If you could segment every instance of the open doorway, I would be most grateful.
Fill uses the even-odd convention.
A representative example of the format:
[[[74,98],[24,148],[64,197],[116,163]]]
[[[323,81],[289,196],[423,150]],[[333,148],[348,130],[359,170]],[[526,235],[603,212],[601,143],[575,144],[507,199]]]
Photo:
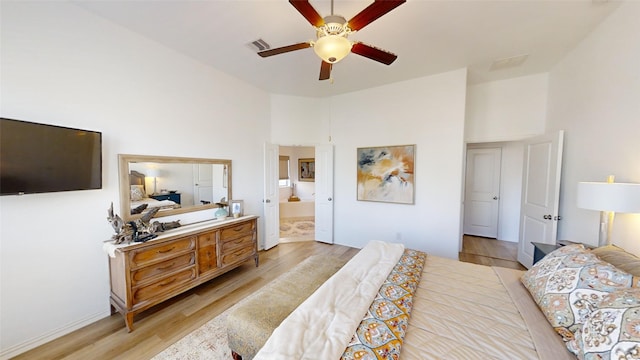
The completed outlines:
[[[315,225],[316,221],[315,210],[315,146],[279,146],[279,168],[278,172],[279,180],[279,242],[315,241]]]
[[[464,211],[463,216],[464,234],[517,243],[519,239],[520,209],[522,185],[523,154],[524,148],[522,141],[507,141],[509,142],[477,143],[467,145],[467,153],[465,169]]]

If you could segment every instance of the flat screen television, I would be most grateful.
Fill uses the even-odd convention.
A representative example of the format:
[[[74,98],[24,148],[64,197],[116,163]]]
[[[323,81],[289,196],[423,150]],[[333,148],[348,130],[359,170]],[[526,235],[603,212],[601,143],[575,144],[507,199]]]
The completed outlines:
[[[102,136],[100,132],[49,125],[4,118],[0,118],[0,195],[8,195],[83,190],[102,188]]]

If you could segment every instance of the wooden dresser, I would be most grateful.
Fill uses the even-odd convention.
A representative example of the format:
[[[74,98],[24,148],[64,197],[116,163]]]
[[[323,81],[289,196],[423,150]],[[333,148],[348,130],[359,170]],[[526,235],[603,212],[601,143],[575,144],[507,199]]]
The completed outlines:
[[[124,317],[128,332],[133,331],[133,318],[135,314],[205,282],[239,266],[249,259],[253,259],[258,267],[257,236],[257,216],[244,216],[236,219],[210,221],[193,225],[189,225],[169,231],[156,238],[145,243],[134,243],[122,246],[116,245],[115,257],[109,257],[111,291],[110,297],[111,309],[120,312]]]

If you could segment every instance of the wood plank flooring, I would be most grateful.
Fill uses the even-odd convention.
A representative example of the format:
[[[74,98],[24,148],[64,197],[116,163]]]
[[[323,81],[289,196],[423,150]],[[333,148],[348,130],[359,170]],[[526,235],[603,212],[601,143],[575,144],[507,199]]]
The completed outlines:
[[[494,239],[465,235],[464,234],[462,251],[459,254],[459,260],[479,264],[491,266],[497,266],[522,270],[527,270],[517,260],[517,251],[518,243],[512,242],[502,241]]]
[[[260,265],[257,269],[251,260],[242,266],[142,313],[134,318],[134,331],[130,333],[126,331],[123,318],[120,314],[115,314],[18,356],[13,359],[90,359],[94,360],[109,359],[148,359],[191,332],[311,255],[334,255],[349,259],[359,250],[339,245],[331,245],[315,242],[282,243],[274,248],[260,253]],[[496,265],[508,267],[516,267],[517,263],[512,247],[518,245],[501,241],[465,236],[459,260],[487,265]]]

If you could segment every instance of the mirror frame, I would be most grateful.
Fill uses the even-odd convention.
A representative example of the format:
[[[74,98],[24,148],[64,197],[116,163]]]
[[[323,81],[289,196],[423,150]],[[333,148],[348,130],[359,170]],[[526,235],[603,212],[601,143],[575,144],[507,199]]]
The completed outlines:
[[[232,198],[232,160],[222,159],[195,158],[183,157],[155,156],[144,155],[118,154],[120,201],[121,218],[126,222],[140,218],[142,214],[131,215],[130,202],[130,183],[129,176],[130,172],[129,165],[130,162],[180,163],[201,164],[218,164],[227,165],[227,185],[228,193],[227,202]],[[153,217],[161,217],[216,208],[220,207],[214,203],[203,205],[196,205],[174,209],[163,210],[161,215],[157,214]]]

